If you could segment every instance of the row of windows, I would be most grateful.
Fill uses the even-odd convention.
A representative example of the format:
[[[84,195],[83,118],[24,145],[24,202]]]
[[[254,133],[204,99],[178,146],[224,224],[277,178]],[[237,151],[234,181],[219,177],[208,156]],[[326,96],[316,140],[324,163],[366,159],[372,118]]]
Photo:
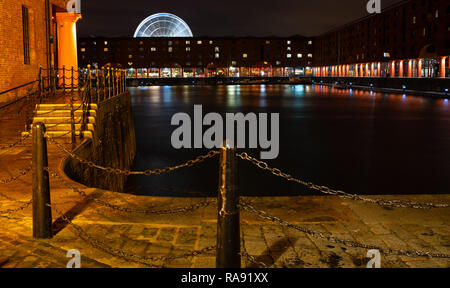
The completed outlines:
[[[170,40],[167,42],[168,46],[173,46],[174,41]],[[195,41],[186,40],[185,43],[186,45],[190,45],[192,44],[190,43]],[[203,43],[203,41],[201,40],[196,41],[197,45],[202,45]],[[292,43],[292,41],[291,40],[287,40],[286,43],[287,45],[291,45]],[[270,45],[271,43],[271,41],[266,39],[265,44]],[[308,41],[308,45],[312,45],[314,41],[310,40]],[[109,42],[107,41],[105,41],[103,42],[105,46],[108,46]],[[214,42],[211,39],[208,44],[213,45]],[[97,41],[94,41],[92,42],[94,46],[97,45]],[[140,45],[142,45],[145,43],[142,41],[140,41]],[[175,41],[175,44],[178,44],[178,41]],[[82,45],[84,45],[87,43],[83,42]],[[245,44],[245,41],[244,42]]]

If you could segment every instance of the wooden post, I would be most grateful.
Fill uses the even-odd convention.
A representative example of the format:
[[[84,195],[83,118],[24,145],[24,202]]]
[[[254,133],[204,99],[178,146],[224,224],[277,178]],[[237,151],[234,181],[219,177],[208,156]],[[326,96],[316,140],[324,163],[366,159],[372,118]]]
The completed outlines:
[[[237,166],[236,149],[223,147],[221,151],[219,166],[218,208],[217,241],[216,264],[216,268],[241,268],[240,247],[240,218],[238,204],[239,206],[239,196],[237,186]]]
[[[45,126],[43,123],[38,123],[33,126],[33,155],[32,153],[33,172],[33,238],[40,239],[52,238],[53,235],[52,230],[52,219],[50,203],[50,196],[49,175],[45,168],[48,167],[47,150],[47,144],[45,136],[44,138]]]

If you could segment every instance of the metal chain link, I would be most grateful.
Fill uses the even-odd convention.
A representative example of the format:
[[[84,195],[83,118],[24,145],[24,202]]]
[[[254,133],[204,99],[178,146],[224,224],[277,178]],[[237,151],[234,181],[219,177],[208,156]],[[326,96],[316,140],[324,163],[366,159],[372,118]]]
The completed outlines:
[[[127,176],[134,175],[142,175],[146,176],[159,175],[172,172],[182,168],[191,167],[208,159],[213,158],[221,152],[212,150],[205,155],[201,155],[194,159],[179,165],[171,167],[167,167],[160,169],[141,171],[136,171],[124,170],[117,168],[105,167],[98,165],[93,162],[83,159],[77,155],[70,151],[57,141],[51,136],[47,134],[47,137],[49,141],[57,146],[61,150],[67,154],[72,158],[92,168],[98,169],[106,172],[114,174]]]
[[[426,252],[419,251],[411,249],[412,250],[405,250],[389,248],[384,248],[372,245],[368,245],[364,244],[351,240],[345,240],[335,237],[331,235],[325,235],[324,233],[308,229],[288,222],[277,217],[271,216],[267,212],[257,209],[253,206],[249,204],[241,202],[240,207],[247,211],[251,213],[257,214],[261,218],[270,221],[289,228],[297,230],[310,235],[315,238],[322,239],[349,247],[380,250],[379,251],[384,254],[401,255],[411,257],[417,257],[440,258],[450,258],[450,254],[445,254]]]
[[[0,184],[4,184],[2,185],[8,184],[15,181],[24,176],[28,174],[32,169],[31,165],[30,167],[27,168],[21,171],[20,174],[14,177],[12,177],[8,179],[2,179],[0,180]]]
[[[450,207],[450,205],[448,204],[421,203],[409,201],[394,200],[380,199],[372,199],[353,194],[350,194],[343,191],[337,190],[332,189],[325,186],[316,185],[312,182],[308,182],[295,178],[291,175],[283,172],[279,169],[270,167],[267,163],[259,160],[250,156],[246,153],[242,153],[235,155],[243,160],[247,160],[262,170],[266,170],[270,172],[274,175],[285,179],[291,182],[295,182],[305,186],[308,188],[325,194],[337,196],[343,198],[360,201],[368,202],[382,206],[387,206],[401,208],[427,209],[438,208],[446,208]]]
[[[11,148],[15,147],[23,142],[28,138],[29,138],[29,136],[31,135],[27,134],[25,135],[20,139],[16,142],[11,144],[8,144],[10,145],[0,147],[0,151],[3,150],[11,149]]]
[[[109,254],[120,258],[125,260],[134,262],[154,267],[162,268],[164,265],[157,265],[153,262],[169,262],[178,259],[182,259],[191,257],[195,257],[216,250],[216,246],[210,246],[200,250],[195,250],[191,252],[185,254],[173,256],[167,256],[155,257],[143,256],[130,253],[121,249],[118,249],[110,246],[90,235],[79,226],[75,224],[60,211],[55,207],[51,205],[47,205],[53,209],[60,215],[61,219],[68,223],[71,227],[75,229],[76,234],[83,240],[87,242],[92,246],[101,250]]]
[[[33,200],[32,199],[27,202],[23,202],[15,200],[14,201],[19,203],[23,203],[22,206],[19,207],[14,209],[0,210],[0,214],[6,214],[15,213],[23,210],[27,208],[32,204]]]
[[[60,176],[56,173],[47,168],[46,169],[49,173],[68,188],[72,190],[80,195],[85,198],[94,202],[99,205],[115,210],[122,212],[130,213],[147,214],[161,215],[178,214],[190,212],[203,208],[210,206],[212,204],[217,202],[217,199],[208,200],[198,203],[184,207],[179,207],[170,209],[158,210],[136,209],[129,208],[116,205],[100,200],[87,194],[83,191],[72,185],[66,181]]]

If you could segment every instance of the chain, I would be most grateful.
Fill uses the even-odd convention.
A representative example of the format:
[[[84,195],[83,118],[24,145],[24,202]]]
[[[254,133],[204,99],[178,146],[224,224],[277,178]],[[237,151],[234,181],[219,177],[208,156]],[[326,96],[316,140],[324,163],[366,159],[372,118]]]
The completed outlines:
[[[256,258],[248,253],[246,250],[246,249],[239,254],[243,257],[244,257],[250,262],[264,268],[270,268],[274,266],[274,265],[269,266],[263,262],[256,260]]]
[[[32,168],[31,166],[21,171],[20,174],[14,177],[12,177],[8,179],[2,179],[0,180],[0,184],[7,184],[13,182],[26,175],[32,170]]]
[[[22,206],[19,207],[14,209],[0,210],[0,214],[6,214],[15,213],[23,210],[27,208],[32,204],[33,200],[29,200],[28,202],[22,202],[15,200],[13,200],[19,203],[23,203]]]
[[[98,169],[106,172],[115,174],[120,175],[128,176],[133,175],[142,175],[146,176],[159,175],[172,172],[182,168],[191,167],[208,159],[213,158],[221,152],[212,150],[205,155],[201,155],[194,159],[179,165],[171,167],[167,167],[160,169],[141,171],[136,171],[124,170],[117,168],[99,166],[93,162],[83,159],[77,155],[70,151],[52,137],[47,134],[47,137],[50,142],[54,144],[60,149],[67,154],[72,158],[92,168]]]
[[[8,145],[6,146],[4,146],[0,147],[0,151],[2,150],[6,150],[14,147],[20,144],[28,138],[31,135],[27,134],[24,136],[16,142]]]
[[[72,185],[66,181],[60,176],[56,173],[47,168],[46,169],[51,175],[57,179],[67,187],[80,195],[85,198],[94,202],[99,205],[115,210],[128,213],[148,214],[163,215],[186,213],[210,206],[212,204],[217,202],[217,199],[208,200],[185,207],[180,207],[169,209],[159,210],[133,209],[120,206],[105,202],[89,195],[85,192]]]
[[[48,205],[58,213],[62,219],[70,225],[75,231],[78,236],[83,240],[87,242],[92,246],[105,252],[111,255],[121,258],[125,260],[134,262],[154,267],[163,268],[163,265],[156,265],[152,263],[157,262],[169,262],[177,259],[181,259],[185,258],[194,257],[216,250],[216,246],[212,246],[199,250],[195,250],[191,252],[185,254],[173,256],[168,256],[154,257],[142,256],[130,253],[121,249],[118,249],[107,245],[103,242],[90,235],[86,232],[79,226],[75,224],[60,211],[55,207],[51,205]]]
[[[281,170],[276,168],[272,168],[265,162],[259,160],[250,156],[246,153],[237,154],[237,157],[250,162],[255,165],[262,170],[266,170],[270,172],[274,175],[285,179],[291,182],[295,182],[322,193],[325,194],[337,196],[343,198],[360,201],[368,202],[382,206],[387,206],[401,208],[427,209],[436,208],[448,208],[449,204],[420,203],[408,201],[393,200],[379,199],[373,199],[362,197],[358,195],[353,194],[349,194],[343,191],[338,190],[334,190],[330,188],[323,186],[318,186],[311,182],[307,182],[299,179],[297,179],[290,175],[282,172]]]
[[[310,235],[315,238],[322,239],[349,247],[379,250],[381,253],[395,255],[402,255],[410,257],[417,257],[440,258],[450,258],[450,254],[443,254],[419,251],[411,249],[412,250],[406,250],[386,248],[377,247],[377,246],[363,244],[352,240],[343,240],[333,236],[329,235],[325,235],[324,233],[315,231],[296,225],[292,224],[287,221],[281,219],[270,215],[267,212],[257,209],[251,205],[246,203],[241,203],[240,206],[245,210],[251,213],[257,214],[260,218],[274,222],[286,227],[297,230]]]

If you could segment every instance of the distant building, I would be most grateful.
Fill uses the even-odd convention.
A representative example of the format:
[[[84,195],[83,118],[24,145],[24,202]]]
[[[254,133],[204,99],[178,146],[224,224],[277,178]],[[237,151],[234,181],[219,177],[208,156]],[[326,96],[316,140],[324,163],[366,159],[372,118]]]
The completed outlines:
[[[262,77],[283,76],[312,76],[313,58],[313,41],[309,38],[298,36],[287,38],[276,38],[272,37],[260,38],[224,38],[202,37],[176,37],[162,38],[158,37],[142,38],[80,38],[78,50],[80,65],[117,66],[127,69],[129,78],[176,77],[207,77],[224,76],[235,77],[258,76]]]
[[[0,11],[2,15],[0,22],[0,92],[37,80],[40,67],[47,69],[53,67],[61,67],[65,65],[69,67],[77,65],[76,42],[76,34],[75,23],[81,16],[80,14],[67,12],[66,8],[68,0],[1,0],[0,5]],[[0,102],[4,102],[18,96],[27,89],[23,89],[0,95]]]
[[[450,2],[446,0],[408,0],[386,9],[380,14],[374,14],[343,26],[314,39],[314,73],[318,76],[395,77],[449,77],[450,33]]]

